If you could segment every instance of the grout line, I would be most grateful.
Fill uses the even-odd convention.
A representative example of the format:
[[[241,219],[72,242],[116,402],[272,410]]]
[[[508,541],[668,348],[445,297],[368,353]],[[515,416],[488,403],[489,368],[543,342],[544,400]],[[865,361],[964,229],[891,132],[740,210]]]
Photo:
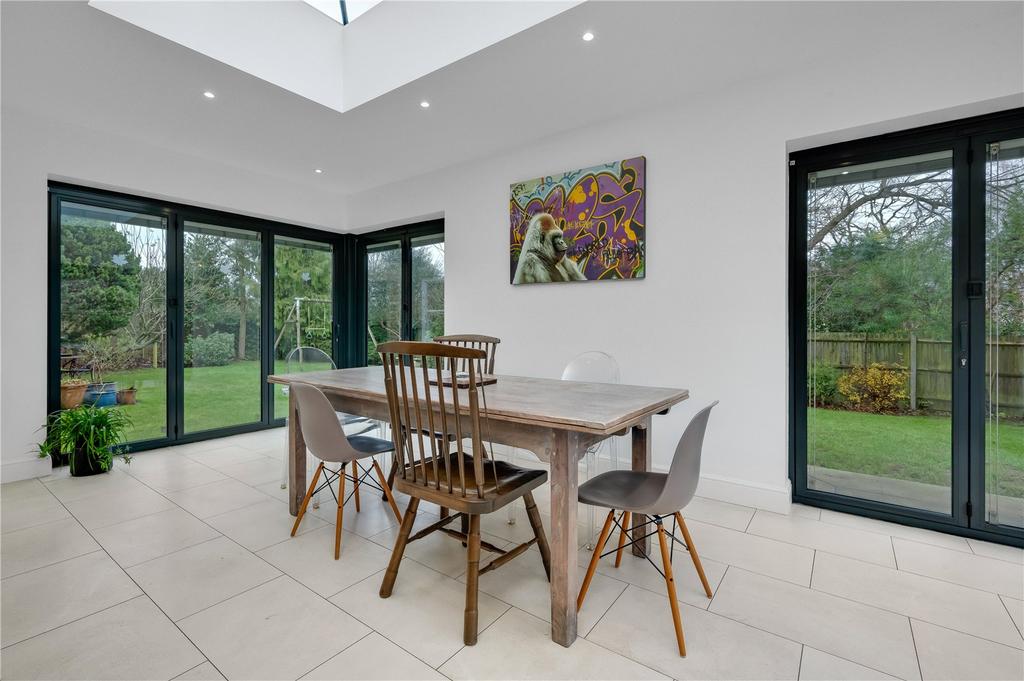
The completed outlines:
[[[915,657],[918,667],[918,676],[923,679],[924,677],[917,645],[916,638],[913,627],[913,621],[908,615],[907,619],[910,630],[912,643],[914,648]]]
[[[800,658],[799,658],[797,675],[796,677],[797,681],[799,681],[802,670],[802,665],[805,649],[806,651],[806,644],[801,644]]]
[[[8,643],[0,650],[6,650],[12,647],[52,632],[79,621],[140,598],[147,597],[147,593],[143,592],[134,595],[122,601],[103,607],[98,610],[79,616],[43,631],[37,633],[20,640]]]
[[[890,543],[892,551],[894,562],[895,568],[898,572],[900,569],[898,563],[898,559],[895,547],[895,543],[894,539],[890,534]]]
[[[816,558],[818,551],[816,548],[812,557],[812,564],[808,584],[806,588],[813,589],[813,579],[814,569],[816,562]]]
[[[95,548],[84,552],[80,554],[59,560],[45,565],[41,565],[36,567],[3,577],[1,581],[5,581],[39,570],[52,567],[66,562],[84,557],[103,550],[102,546],[97,544]]]
[[[376,630],[368,627],[370,629],[367,633],[325,660],[319,663],[313,667],[298,675],[296,678],[301,679],[329,662],[346,651],[350,649],[376,632]]]
[[[999,599],[1007,613],[1010,617],[1011,621],[1014,625],[1014,627],[1018,629],[1018,633],[1024,638],[1024,629],[1018,625],[1011,612],[1005,598],[1001,597]]]
[[[744,533],[748,533],[751,525],[754,519],[759,511],[755,509],[754,513],[752,513],[750,518],[747,523],[743,531]]]

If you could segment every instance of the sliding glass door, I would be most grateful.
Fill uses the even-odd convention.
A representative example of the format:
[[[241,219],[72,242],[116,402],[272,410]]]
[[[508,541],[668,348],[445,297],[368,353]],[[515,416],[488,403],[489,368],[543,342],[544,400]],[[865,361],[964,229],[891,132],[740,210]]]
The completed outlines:
[[[263,384],[260,357],[261,331],[261,233],[188,220],[184,220],[184,285],[184,432],[189,433],[259,422],[261,418],[261,399]]]
[[[791,154],[791,414],[794,499],[806,503],[1001,541],[1024,540],[1024,150],[1024,112],[1019,111]]]
[[[290,370],[289,358],[296,358],[304,370],[330,367],[340,347],[335,320],[339,285],[347,296],[348,282],[335,280],[336,264],[353,257],[352,238],[237,215],[57,183],[50,184],[50,215],[48,408],[52,411],[85,403],[122,411],[132,419],[127,439],[132,451],[276,426],[286,414],[287,398],[266,383],[267,374]]]
[[[59,270],[59,377],[60,407],[69,408],[85,403],[124,411],[132,418],[127,437],[134,441],[163,439],[167,435],[168,403],[167,323],[166,319],[168,220],[161,214],[69,200],[57,203]]]

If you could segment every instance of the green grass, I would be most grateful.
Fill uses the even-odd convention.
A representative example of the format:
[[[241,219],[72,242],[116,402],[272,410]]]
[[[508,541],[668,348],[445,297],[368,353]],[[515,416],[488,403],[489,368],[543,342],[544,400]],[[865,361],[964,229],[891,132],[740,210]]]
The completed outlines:
[[[254,422],[260,420],[260,371],[259,362],[252,360],[234,362],[225,366],[185,368],[185,432],[193,432]],[[118,388],[137,387],[137,404],[118,407],[131,416],[133,423],[127,439],[133,441],[164,437],[166,414],[166,373],[164,369],[147,368],[107,373],[104,380],[118,382]],[[274,398],[274,417],[284,417],[287,413],[288,399],[279,386],[273,386]],[[330,369],[329,364],[318,365],[308,364],[304,367],[306,371]],[[275,372],[286,373],[284,361],[277,361]]]
[[[826,468],[946,486],[950,484],[951,429],[949,417],[912,415],[883,415],[825,409],[809,408],[808,413],[808,463]],[[995,431],[988,429],[987,459],[989,476],[999,475],[999,493],[1024,498],[1024,424],[1003,422],[998,427],[999,447],[997,452],[992,441]]]

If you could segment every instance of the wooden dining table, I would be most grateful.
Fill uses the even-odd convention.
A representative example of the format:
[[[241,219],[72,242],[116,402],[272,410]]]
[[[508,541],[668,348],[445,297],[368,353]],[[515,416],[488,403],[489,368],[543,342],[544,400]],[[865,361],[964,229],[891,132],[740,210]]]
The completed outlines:
[[[563,646],[571,646],[577,635],[576,597],[578,588],[577,525],[578,462],[590,447],[609,437],[632,434],[632,470],[647,471],[651,464],[651,426],[653,416],[667,413],[675,405],[689,397],[686,389],[581,382],[499,375],[495,383],[485,387],[486,415],[482,412],[481,429],[485,440],[533,452],[550,466],[551,621],[552,639]],[[270,384],[303,383],[313,385],[325,393],[337,411],[384,421],[389,420],[382,366],[268,376]],[[301,434],[294,391],[289,391],[288,430],[289,511],[295,516],[306,490],[306,448]],[[632,537],[638,541],[647,533],[646,518],[636,518]],[[649,550],[649,537],[635,544],[632,551],[638,556]]]

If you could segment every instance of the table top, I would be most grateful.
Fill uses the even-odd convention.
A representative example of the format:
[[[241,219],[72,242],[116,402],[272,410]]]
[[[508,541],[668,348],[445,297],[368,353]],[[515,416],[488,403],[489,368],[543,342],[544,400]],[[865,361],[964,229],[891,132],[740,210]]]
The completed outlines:
[[[688,398],[688,389],[568,381],[529,377],[497,375],[497,383],[485,387],[488,418],[605,434],[625,428],[641,418],[666,411],[674,405]],[[284,384],[298,382],[314,385],[323,391],[382,402],[386,401],[383,368],[378,366],[268,376],[269,383]]]

